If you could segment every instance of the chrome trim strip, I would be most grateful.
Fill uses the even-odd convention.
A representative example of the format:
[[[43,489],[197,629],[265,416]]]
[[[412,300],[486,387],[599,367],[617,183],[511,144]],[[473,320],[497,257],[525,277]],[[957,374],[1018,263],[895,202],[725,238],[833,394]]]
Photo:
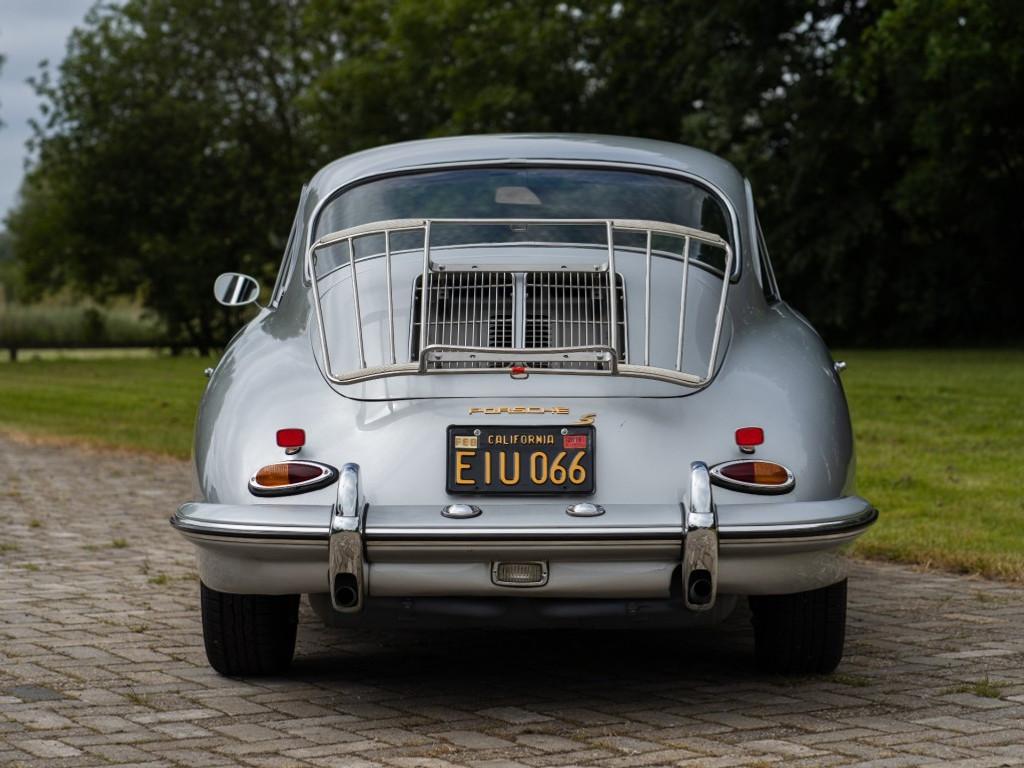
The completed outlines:
[[[328,537],[270,537],[264,536],[230,535],[203,533],[187,529],[177,528],[184,538],[198,545],[205,543],[227,546],[250,547],[250,546],[275,548],[280,547],[285,548],[300,547],[327,552],[329,543]]]
[[[731,540],[742,539],[786,539],[814,537],[835,533],[853,533],[867,528],[877,520],[879,513],[874,507],[869,507],[856,515],[843,518],[811,522],[755,525],[724,526],[720,528],[720,536]]]
[[[170,517],[170,525],[181,532],[224,537],[244,537],[262,539],[286,539],[290,538],[307,539],[327,539],[329,535],[329,526],[303,526],[273,525],[258,523],[247,524],[219,522],[184,518],[176,514]]]
[[[678,549],[680,538],[676,536],[669,538],[648,538],[626,537],[585,539],[581,537],[563,538],[531,538],[521,536],[505,538],[489,538],[472,541],[472,547],[468,549],[466,539],[449,538],[430,539],[380,538],[367,540],[368,550],[372,552],[402,550],[434,552],[452,547],[460,548],[460,553],[484,553],[493,548],[505,550],[510,547],[527,547],[532,549],[548,551],[555,549],[566,552],[572,552],[583,549],[639,550],[673,551]]]
[[[600,527],[568,526],[526,530],[516,528],[450,527],[366,527],[363,532],[367,540],[390,541],[493,540],[556,540],[569,541],[586,540],[588,536],[596,539],[623,540],[677,539],[683,535],[682,525],[672,526],[628,527],[604,526]],[[734,542],[749,540],[811,538],[858,532],[870,526],[877,520],[878,510],[869,507],[853,516],[812,522],[753,525],[718,525],[720,540]],[[227,523],[183,518],[176,514],[170,518],[171,525],[183,533],[225,537],[245,537],[257,539],[329,539],[330,526],[293,526],[256,523]]]
[[[682,533],[681,526],[618,527],[614,526],[566,526],[528,529],[474,526],[475,527],[367,527],[365,532],[368,540],[442,540],[446,539],[455,540],[543,540],[558,539],[575,540],[598,539],[678,539]]]

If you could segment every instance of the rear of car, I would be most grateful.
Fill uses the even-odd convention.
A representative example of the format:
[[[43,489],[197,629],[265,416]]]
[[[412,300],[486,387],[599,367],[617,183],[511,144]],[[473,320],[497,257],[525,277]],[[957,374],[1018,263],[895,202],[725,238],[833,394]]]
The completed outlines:
[[[304,199],[272,304],[236,339],[213,375],[201,409],[195,447],[200,500],[182,506],[171,522],[198,546],[207,650],[214,667],[228,675],[277,671],[291,660],[298,598],[303,593],[326,623],[343,626],[417,622],[423,625],[692,625],[720,621],[742,596],[751,596],[759,658],[781,671],[828,671],[841,659],[845,620],[845,570],[840,550],[874,521],[875,511],[854,493],[852,436],[842,390],[828,352],[808,325],[772,294],[766,253],[758,249],[750,190],[730,165],[694,150],[655,142],[559,137],[480,137],[401,145],[355,156],[321,172]]]

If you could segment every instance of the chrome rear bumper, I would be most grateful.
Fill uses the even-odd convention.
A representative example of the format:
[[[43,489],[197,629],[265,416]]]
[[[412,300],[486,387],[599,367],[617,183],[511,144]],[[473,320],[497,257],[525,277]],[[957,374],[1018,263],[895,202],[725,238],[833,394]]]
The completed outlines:
[[[687,609],[697,612],[712,609],[718,594],[777,594],[807,590],[837,582],[846,575],[840,551],[875,521],[877,513],[866,500],[856,496],[823,501],[715,505],[705,466],[697,461],[691,468],[687,496],[677,505],[604,505],[605,514],[595,519],[564,516],[564,504],[538,503],[515,505],[514,524],[495,524],[495,514],[465,519],[444,518],[435,507],[373,507],[364,499],[357,465],[345,465],[340,481],[338,501],[333,507],[280,504],[229,505],[185,503],[170,520],[173,526],[198,546],[200,576],[210,587],[227,592],[273,594],[299,593],[328,595],[335,611],[357,612],[375,598],[489,598],[500,597],[653,599],[679,595]],[[495,583],[491,565],[500,561],[545,563],[545,583],[527,589]]]

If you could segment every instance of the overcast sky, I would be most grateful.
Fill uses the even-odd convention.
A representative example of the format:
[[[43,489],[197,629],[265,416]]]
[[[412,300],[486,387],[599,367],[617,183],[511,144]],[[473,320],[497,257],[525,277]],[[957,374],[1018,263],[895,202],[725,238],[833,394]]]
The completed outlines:
[[[25,80],[37,73],[40,60],[47,59],[55,66],[63,57],[67,38],[73,27],[80,23],[94,0],[0,0],[0,54],[6,59],[0,72],[0,144],[0,220],[14,202],[23,174],[23,165],[26,153],[25,144],[30,135],[29,119],[39,115],[39,102]]]

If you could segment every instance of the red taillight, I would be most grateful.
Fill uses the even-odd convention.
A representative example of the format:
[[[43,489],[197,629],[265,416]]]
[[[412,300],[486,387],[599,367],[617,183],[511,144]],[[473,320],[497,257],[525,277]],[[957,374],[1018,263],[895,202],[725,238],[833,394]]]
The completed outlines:
[[[259,496],[288,495],[321,488],[335,481],[338,472],[333,467],[315,462],[301,461],[286,461],[263,466],[254,474],[249,483],[250,492]]]
[[[710,470],[712,480],[715,484],[736,490],[747,491],[758,493],[783,493],[789,491],[796,484],[792,474],[786,467],[771,461],[734,461],[717,465]]]
[[[304,446],[305,442],[305,433],[303,429],[293,428],[279,429],[276,434],[276,442],[279,447],[288,448],[300,448]]]
[[[737,445],[741,448],[751,448],[763,444],[764,440],[764,430],[759,427],[744,427],[735,430],[735,440]]]

